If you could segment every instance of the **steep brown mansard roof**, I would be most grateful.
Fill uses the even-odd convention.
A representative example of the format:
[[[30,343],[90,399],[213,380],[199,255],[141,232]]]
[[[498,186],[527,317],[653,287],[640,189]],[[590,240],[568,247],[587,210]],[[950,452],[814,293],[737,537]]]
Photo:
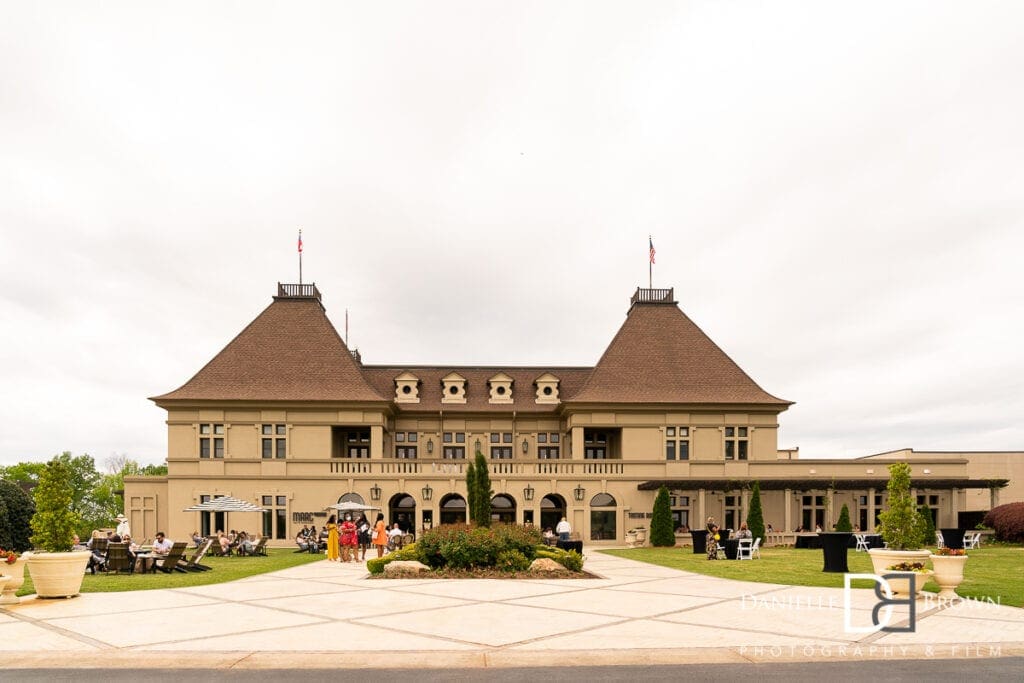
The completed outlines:
[[[363,366],[363,371],[368,380],[378,393],[393,400],[395,396],[395,378],[405,372],[415,375],[419,380],[419,403],[398,403],[395,407],[401,411],[407,411],[484,412],[522,413],[526,412],[553,413],[559,409],[559,404],[536,404],[536,389],[533,382],[547,372],[559,378],[559,397],[564,403],[566,395],[573,393],[581,387],[592,369],[588,367],[510,367],[504,366],[482,367],[434,366]],[[441,403],[442,389],[441,379],[453,371],[466,379],[467,392],[465,404]],[[512,393],[513,403],[494,404],[489,402],[490,396],[488,380],[501,372],[513,379]]]
[[[626,320],[601,357],[583,388],[577,394],[563,398],[570,402],[624,403],[732,403],[772,405],[783,408],[791,404],[764,391],[694,323],[672,302],[660,303],[633,303]]]
[[[371,387],[317,300],[309,298],[277,298],[186,384],[172,392],[152,398],[153,401],[176,400],[338,401],[383,401],[388,400]]]

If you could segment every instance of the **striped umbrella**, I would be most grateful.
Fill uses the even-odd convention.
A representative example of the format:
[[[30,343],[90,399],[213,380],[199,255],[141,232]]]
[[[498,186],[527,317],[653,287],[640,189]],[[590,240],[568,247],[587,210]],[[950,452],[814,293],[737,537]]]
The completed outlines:
[[[197,504],[185,509],[184,511],[213,512],[262,512],[266,509],[251,502],[228,496],[223,496],[201,503]],[[224,526],[228,528],[227,519],[225,515]]]

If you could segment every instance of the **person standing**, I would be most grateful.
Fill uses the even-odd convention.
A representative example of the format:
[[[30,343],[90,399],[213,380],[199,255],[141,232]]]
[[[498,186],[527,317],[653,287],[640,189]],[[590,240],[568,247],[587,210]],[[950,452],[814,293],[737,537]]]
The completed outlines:
[[[129,524],[127,518],[124,514],[118,514],[115,518],[118,522],[115,533],[119,536],[123,538],[131,535],[130,525]]]
[[[352,560],[356,560],[356,548],[357,544],[356,535],[356,527],[350,515],[346,514],[344,520],[340,526],[341,562],[350,562],[350,554]]]
[[[388,537],[383,513],[378,513],[374,527],[372,542],[376,546],[378,559],[384,556],[384,549],[388,542]]]
[[[556,526],[555,530],[559,537],[559,541],[570,541],[571,527],[566,518],[562,517],[561,521]]]
[[[338,561],[339,557],[339,538],[335,515],[331,515],[328,520],[326,527],[328,533],[327,542],[327,559],[330,561]]]
[[[713,523],[713,521],[709,523],[709,531],[707,539],[707,560],[717,560],[718,556],[718,545],[720,540],[719,527]]]
[[[358,538],[360,560],[365,562],[365,554],[371,544],[371,526],[364,512],[356,523]]]

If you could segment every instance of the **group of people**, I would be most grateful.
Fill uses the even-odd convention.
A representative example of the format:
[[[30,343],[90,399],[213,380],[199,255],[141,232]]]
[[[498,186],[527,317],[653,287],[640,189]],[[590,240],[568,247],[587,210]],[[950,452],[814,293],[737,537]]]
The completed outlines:
[[[715,521],[714,517],[708,517],[706,527],[708,532],[707,541],[707,560],[718,560],[718,548],[721,537],[721,530],[719,526]],[[740,528],[733,537],[740,540],[749,540],[754,537],[746,522],[742,522]]]
[[[86,570],[93,574],[98,570],[107,571],[107,549],[111,543],[125,543],[131,567],[136,571],[147,571],[162,564],[163,558],[168,556],[173,546],[173,541],[166,537],[164,532],[158,531],[146,557],[138,557],[143,550],[142,546],[132,539],[127,519],[123,514],[117,516],[118,524],[114,531],[108,531],[105,535],[99,530],[93,530],[88,541],[82,546],[76,534],[73,540],[75,546],[83,547],[90,552],[90,557]],[[99,539],[105,539],[106,543],[99,543]]]
[[[385,548],[389,543],[389,534],[386,528],[383,513],[378,513],[376,520],[372,526],[364,513],[354,522],[351,514],[345,514],[339,525],[335,515],[330,516],[325,528],[327,535],[326,544],[327,560],[332,561],[340,561],[345,562],[366,560],[365,556],[370,545],[376,546],[377,557],[383,557]],[[395,529],[401,534],[396,522]]]

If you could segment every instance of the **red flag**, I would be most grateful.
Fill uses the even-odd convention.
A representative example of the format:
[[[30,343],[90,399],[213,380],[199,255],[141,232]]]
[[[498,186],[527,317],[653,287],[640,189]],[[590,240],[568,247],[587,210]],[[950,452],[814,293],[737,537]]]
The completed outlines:
[[[299,232],[297,247],[299,253],[301,254],[303,250],[303,246],[301,234],[301,229]]]
[[[652,239],[649,236],[649,259],[651,264],[655,264],[655,254],[656,254]]]

